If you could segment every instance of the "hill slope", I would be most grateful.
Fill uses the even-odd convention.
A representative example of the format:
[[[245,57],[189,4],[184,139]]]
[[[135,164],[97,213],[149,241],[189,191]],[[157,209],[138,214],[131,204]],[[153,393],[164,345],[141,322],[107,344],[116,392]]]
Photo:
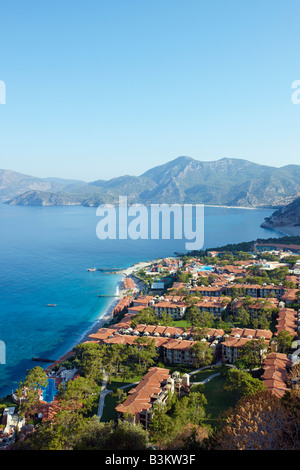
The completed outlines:
[[[261,226],[267,228],[279,228],[283,229],[287,227],[298,229],[292,233],[300,233],[300,196],[291,203],[286,206],[281,208],[273,213],[270,217],[265,219],[265,222],[262,223]]]

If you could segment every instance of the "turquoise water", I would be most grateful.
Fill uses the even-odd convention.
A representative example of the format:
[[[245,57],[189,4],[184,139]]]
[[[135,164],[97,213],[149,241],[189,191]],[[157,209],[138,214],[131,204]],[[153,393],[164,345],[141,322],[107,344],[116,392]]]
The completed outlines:
[[[212,271],[214,269],[213,266],[204,266],[200,268],[199,271],[199,272],[204,271]]]
[[[50,378],[49,377],[47,385],[43,392],[43,400],[49,403],[53,402],[54,398],[57,393],[57,390],[55,386],[55,380]]]
[[[100,271],[88,272],[87,268],[126,268],[137,262],[173,255],[175,251],[184,252],[186,240],[99,240],[96,235],[96,226],[99,220],[96,216],[96,208],[71,207],[27,207],[0,205],[0,340],[4,341],[6,346],[6,364],[0,364],[0,396],[8,394],[15,389],[27,370],[40,363],[32,362],[31,358],[35,356],[56,359],[69,350],[93,324],[96,318],[103,313],[112,302],[112,298],[99,298],[98,294],[113,295],[121,279],[121,275],[109,274]],[[251,240],[258,237],[281,236],[279,232],[263,229],[259,226],[263,219],[271,214],[271,210],[250,210],[207,207],[205,211],[205,247],[213,247],[223,245],[227,243]],[[47,307],[47,304],[56,304],[56,307]]]

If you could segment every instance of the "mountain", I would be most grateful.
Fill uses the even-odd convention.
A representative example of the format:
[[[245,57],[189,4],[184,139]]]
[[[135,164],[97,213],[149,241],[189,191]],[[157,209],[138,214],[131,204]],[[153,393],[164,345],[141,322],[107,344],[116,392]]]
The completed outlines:
[[[291,203],[281,208],[273,213],[270,217],[265,219],[265,222],[262,223],[261,226],[267,228],[293,227],[298,227],[300,232],[300,196]]]
[[[44,204],[74,203],[89,206],[96,206],[102,203],[118,203],[119,196],[128,196],[128,203],[140,203],[144,204],[157,203],[182,203],[254,207],[280,207],[294,200],[300,193],[300,165],[289,165],[279,168],[258,164],[242,159],[224,158],[211,162],[199,161],[189,157],[181,156],[165,164],[157,166],[138,176],[123,175],[106,181],[101,179],[88,183],[77,181],[42,179],[16,174],[15,180],[12,174],[2,176],[0,171],[0,201],[12,204],[26,204],[31,205],[32,202]],[[64,194],[58,198],[51,198],[48,194]],[[31,192],[36,190],[39,194],[34,196]],[[5,179],[9,180],[5,187]]]
[[[51,193],[40,191],[28,191],[23,194],[16,196],[13,200],[9,201],[10,205],[18,205],[41,206],[50,206],[54,205],[58,206],[73,205],[82,205],[82,202],[80,198],[71,197],[66,194],[62,193]]]
[[[4,202],[9,200],[28,191],[41,191],[55,193],[62,191],[66,192],[71,191],[75,187],[79,187],[85,183],[81,181],[56,178],[39,178],[8,170],[0,170],[0,202]]]

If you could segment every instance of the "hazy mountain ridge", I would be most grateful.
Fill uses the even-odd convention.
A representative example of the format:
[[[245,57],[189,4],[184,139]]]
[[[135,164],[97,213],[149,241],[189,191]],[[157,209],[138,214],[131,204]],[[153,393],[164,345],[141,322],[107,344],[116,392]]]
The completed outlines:
[[[12,204],[31,205],[32,201],[41,200],[41,205],[60,204],[78,204],[90,206],[96,206],[104,202],[117,203],[119,196],[127,196],[130,203],[141,203],[145,204],[156,203],[197,203],[201,204],[255,207],[279,207],[295,199],[300,192],[300,166],[290,165],[280,168],[257,164],[246,160],[225,158],[210,162],[199,161],[189,157],[179,157],[169,162],[155,167],[138,176],[125,175],[108,180],[98,180],[88,183],[55,179],[41,179],[18,174],[16,188],[14,193],[14,180],[11,174],[5,188],[5,175],[0,176],[0,201]],[[50,197],[49,193],[62,195],[58,198]],[[30,191],[36,191],[40,193],[34,196]],[[44,203],[42,192],[46,193]]]
[[[39,191],[55,193],[62,191],[71,191],[74,187],[79,188],[84,182],[76,180],[70,180],[59,178],[39,178],[23,174],[9,170],[0,170],[0,202],[4,202],[16,197],[29,191]]]

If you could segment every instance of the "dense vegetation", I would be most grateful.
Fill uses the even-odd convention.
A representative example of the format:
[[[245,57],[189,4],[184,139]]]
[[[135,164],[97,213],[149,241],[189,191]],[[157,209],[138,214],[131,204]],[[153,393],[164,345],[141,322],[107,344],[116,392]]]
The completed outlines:
[[[233,244],[229,244],[222,246],[211,248],[204,250],[197,251],[197,250],[189,252],[188,255],[191,256],[197,256],[201,257],[206,255],[208,251],[218,251],[225,252],[229,254],[236,254],[239,252],[252,252],[255,243],[272,243],[292,245],[293,244],[300,245],[300,236],[283,236],[285,237],[275,238],[261,239],[253,240],[248,242],[244,242]]]

